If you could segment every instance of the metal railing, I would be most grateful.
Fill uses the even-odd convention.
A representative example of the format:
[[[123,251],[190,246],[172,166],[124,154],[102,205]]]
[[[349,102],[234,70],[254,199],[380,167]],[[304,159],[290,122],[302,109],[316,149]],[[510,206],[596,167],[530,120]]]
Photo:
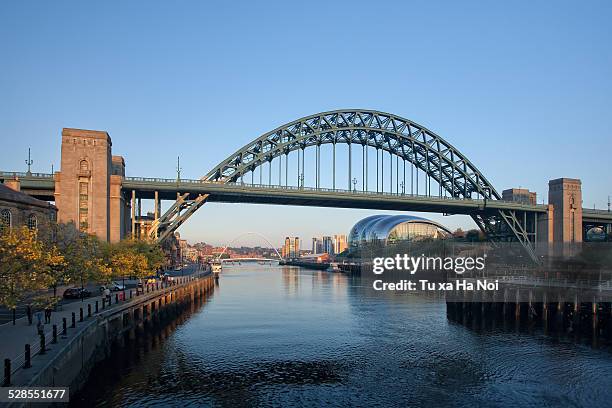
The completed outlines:
[[[208,185],[237,187],[247,189],[260,189],[282,191],[282,190],[333,193],[354,194],[366,196],[405,197],[424,200],[433,199],[452,201],[468,201],[477,204],[486,204],[487,201],[501,202],[511,205],[519,205],[523,206],[527,204],[511,201],[491,199],[453,197],[441,195],[427,195],[402,192],[388,192],[351,189],[353,190],[335,188],[311,187],[304,186],[264,184],[213,181],[196,179],[175,179],[157,178],[135,177],[125,177],[126,181],[169,184],[173,185],[188,184],[196,184],[204,186]],[[546,205],[529,205],[534,208],[546,208]]]
[[[0,171],[0,177],[5,177],[18,178],[16,177],[25,178],[45,178],[49,179],[49,178],[53,179],[53,174],[47,173],[38,173],[16,172],[12,172]]]
[[[508,283],[532,284],[540,286],[565,287],[572,288],[579,288],[603,290],[612,290],[612,282],[609,280],[597,280],[597,281],[582,279],[570,280],[564,279],[524,276],[500,276],[499,279]]]
[[[9,373],[5,372],[5,377],[3,383],[7,382],[6,374],[10,374],[8,379],[9,383],[12,376],[20,370],[30,368],[26,363],[31,364],[32,359],[37,355],[40,355],[43,349],[43,337],[39,334],[28,339],[24,339],[24,351],[17,354],[10,358],[4,358],[5,364],[8,361],[10,365]],[[177,286],[183,285],[211,274],[208,270],[183,277],[178,277],[174,280],[165,284],[146,284],[142,289],[141,295],[152,293]],[[109,302],[105,307],[103,302],[103,306],[99,311],[97,307],[89,315],[90,308],[80,308],[79,313],[72,312],[72,319],[66,325],[66,334],[69,329],[77,330],[77,323],[81,323],[107,309],[111,307]],[[43,331],[45,352],[49,350],[48,345],[55,344],[57,339],[61,336],[65,336],[63,323],[62,319],[62,327],[58,329],[57,325],[53,325],[47,331]],[[116,301],[115,305],[125,303],[138,298],[138,290],[135,297],[129,296],[123,296],[119,303]],[[26,355],[25,348],[27,344],[29,347],[29,359]],[[81,310],[83,314],[81,320]],[[55,326],[55,336],[54,335],[54,326]],[[147,288],[145,293],[145,287]]]

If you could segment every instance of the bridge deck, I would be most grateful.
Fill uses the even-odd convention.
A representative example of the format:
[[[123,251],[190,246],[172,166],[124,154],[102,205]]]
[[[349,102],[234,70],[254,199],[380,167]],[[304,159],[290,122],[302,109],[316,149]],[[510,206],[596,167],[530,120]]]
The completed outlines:
[[[499,209],[517,210],[546,213],[546,206],[542,205],[531,206],[520,203],[497,200],[470,200],[445,197],[438,197],[391,193],[382,193],[318,188],[301,188],[293,186],[278,186],[207,182],[196,180],[181,180],[179,184],[174,180],[134,178],[125,178],[123,185],[124,190],[137,190],[137,197],[152,198],[157,190],[162,198],[175,198],[177,193],[189,193],[194,197],[200,194],[210,194],[209,202],[248,203],[351,208],[437,212],[457,214],[470,214],[476,211],[493,212]]]
[[[126,177],[123,182],[123,190],[135,190],[139,198],[152,199],[157,190],[161,199],[174,201],[177,193],[189,193],[194,197],[200,194],[210,194],[209,201],[215,202],[272,204],[392,210],[436,212],[442,212],[452,214],[470,214],[476,212],[492,212],[500,209],[544,213],[548,208],[544,205],[533,205],[499,200],[461,199],[446,197],[427,196],[404,194],[325,189],[305,188],[278,186],[208,182],[200,180],[182,180],[154,178]],[[41,199],[53,200],[55,185],[52,174],[32,173],[0,172],[0,180],[18,178],[20,179],[22,191]],[[612,222],[612,212],[583,208],[583,217],[584,221],[601,222]]]

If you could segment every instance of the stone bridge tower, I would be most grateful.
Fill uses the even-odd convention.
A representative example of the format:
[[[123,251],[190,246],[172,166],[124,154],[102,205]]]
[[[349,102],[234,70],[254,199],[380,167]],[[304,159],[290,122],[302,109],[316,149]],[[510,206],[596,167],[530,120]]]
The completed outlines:
[[[583,234],[582,227],[582,204],[581,181],[578,179],[564,178],[549,180],[549,195],[548,202],[554,206],[553,226],[554,236],[554,242],[568,244],[574,244],[581,243]]]
[[[62,132],[61,155],[61,171],[55,174],[55,201],[59,210],[58,217],[59,222],[74,222],[80,230],[95,235],[105,241],[117,242],[126,235],[126,214],[130,214],[121,191],[121,186],[124,175],[125,163],[121,156],[112,156],[112,142],[108,132],[66,128]]]

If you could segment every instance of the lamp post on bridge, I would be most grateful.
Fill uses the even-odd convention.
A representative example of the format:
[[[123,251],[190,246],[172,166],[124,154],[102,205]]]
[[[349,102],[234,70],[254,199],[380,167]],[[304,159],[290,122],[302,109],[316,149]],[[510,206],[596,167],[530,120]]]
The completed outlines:
[[[31,165],[33,164],[33,160],[31,160],[31,150],[32,149],[28,148],[28,158],[25,162],[28,167],[27,168],[27,175],[30,176],[31,176]]]
[[[356,192],[356,185],[358,181],[356,178],[354,178],[352,179],[353,187],[353,192]]]
[[[402,180],[402,182],[400,182],[401,189],[402,191],[402,195],[406,194],[405,193],[405,184]]]

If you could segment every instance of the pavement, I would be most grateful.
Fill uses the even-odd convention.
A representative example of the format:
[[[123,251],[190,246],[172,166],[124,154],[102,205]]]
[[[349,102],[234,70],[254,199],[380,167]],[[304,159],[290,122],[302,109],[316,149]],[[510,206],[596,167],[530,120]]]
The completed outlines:
[[[29,325],[25,316],[17,320],[14,326],[11,321],[0,325],[0,359],[10,358],[12,360],[13,370],[19,365],[23,364],[25,344],[30,344],[32,349],[32,355],[39,349],[40,339],[37,329],[37,318],[34,314],[32,325]],[[95,311],[95,302],[98,301],[100,312],[102,309],[102,297],[95,292],[93,297],[87,298],[82,301],[78,300],[63,303],[51,316],[51,323],[44,324],[44,330],[47,343],[52,339],[52,328],[55,323],[57,325],[58,337],[61,333],[63,324],[63,318],[66,318],[68,330],[70,330],[73,311],[76,316],[76,321],[78,326],[80,314],[80,309],[83,308],[84,319],[87,317],[87,310],[88,304],[91,305],[92,315]],[[188,276],[198,271],[196,265],[192,265],[181,271],[173,271],[169,272],[171,276]],[[115,294],[121,294],[121,292],[113,292],[111,307],[116,307]],[[129,289],[125,289],[126,297],[129,301]],[[41,311],[41,318],[44,323],[44,315]],[[63,292],[58,290],[58,294]]]

